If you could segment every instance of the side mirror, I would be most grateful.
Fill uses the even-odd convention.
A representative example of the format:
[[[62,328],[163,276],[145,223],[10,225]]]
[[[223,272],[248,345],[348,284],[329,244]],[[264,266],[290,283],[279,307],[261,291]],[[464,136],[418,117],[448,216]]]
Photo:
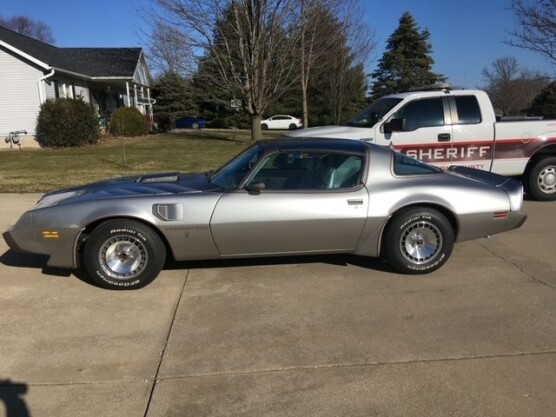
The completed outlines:
[[[265,188],[265,183],[263,182],[255,182],[257,183],[250,184],[250,185],[246,187],[246,189],[249,193],[250,194],[257,195],[261,193]]]
[[[403,118],[394,118],[389,121],[384,123],[383,125],[384,131],[384,133],[390,133],[398,131],[405,131],[405,119]]]

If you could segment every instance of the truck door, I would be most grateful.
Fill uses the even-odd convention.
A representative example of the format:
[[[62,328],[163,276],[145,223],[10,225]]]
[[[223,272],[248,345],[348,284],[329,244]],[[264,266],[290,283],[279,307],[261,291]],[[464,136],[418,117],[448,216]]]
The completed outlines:
[[[479,104],[476,95],[458,95],[450,96],[449,99],[453,129],[453,141],[452,164],[468,166],[479,169],[490,171],[492,162],[494,142],[494,125],[491,123],[483,122]]]
[[[391,146],[396,150],[427,163],[445,168],[451,165],[452,132],[451,115],[448,101],[446,97],[435,97],[412,100],[398,110],[389,121],[398,121],[398,127],[392,133],[385,133],[385,139],[390,140]]]

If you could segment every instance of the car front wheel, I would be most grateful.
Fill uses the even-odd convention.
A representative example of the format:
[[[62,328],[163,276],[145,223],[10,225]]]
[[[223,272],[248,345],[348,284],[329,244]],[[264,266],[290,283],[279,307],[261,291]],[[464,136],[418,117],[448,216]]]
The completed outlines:
[[[85,268],[91,280],[100,286],[108,289],[121,290],[137,289],[146,286],[158,276],[164,264],[166,256],[165,246],[157,233],[145,224],[131,220],[109,220],[95,228],[85,243],[83,258]]]
[[[448,260],[453,248],[455,237],[453,227],[443,214],[434,209],[424,207],[422,208],[411,208],[401,211],[393,217],[385,232],[383,251],[386,259],[392,267],[400,273],[409,274],[423,274],[437,270]]]
[[[200,127],[199,123],[195,122],[193,124],[192,122],[191,128],[196,130],[197,129],[201,128]]]
[[[262,130],[268,130],[268,125],[264,123],[264,124],[261,125]]]

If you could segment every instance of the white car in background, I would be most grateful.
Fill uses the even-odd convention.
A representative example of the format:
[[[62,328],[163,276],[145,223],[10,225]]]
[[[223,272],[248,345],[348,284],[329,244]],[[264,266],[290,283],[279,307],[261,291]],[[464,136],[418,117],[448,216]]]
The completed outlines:
[[[294,130],[303,127],[303,123],[301,119],[295,117],[290,115],[276,115],[261,121],[261,126],[263,130],[272,129]]]

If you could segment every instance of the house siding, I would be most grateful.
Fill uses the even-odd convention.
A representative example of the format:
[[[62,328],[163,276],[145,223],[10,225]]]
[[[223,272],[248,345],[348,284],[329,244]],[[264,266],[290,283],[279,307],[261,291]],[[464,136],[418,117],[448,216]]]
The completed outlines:
[[[30,64],[20,59],[15,57],[4,49],[0,47],[0,110],[0,138],[7,135],[10,131],[21,130],[27,130],[30,134],[34,134],[36,122],[40,106],[40,101],[38,83],[39,78],[43,76],[43,72]]]
[[[67,94],[68,92],[67,98],[71,97],[70,95],[71,87],[74,86],[75,92],[75,99],[80,97],[87,103],[91,102],[90,92],[89,88],[84,80],[54,74],[51,78],[49,78],[45,84],[46,92],[46,99],[55,99],[55,82],[57,80],[60,91],[60,97],[64,98],[62,92],[63,86],[65,83]]]

